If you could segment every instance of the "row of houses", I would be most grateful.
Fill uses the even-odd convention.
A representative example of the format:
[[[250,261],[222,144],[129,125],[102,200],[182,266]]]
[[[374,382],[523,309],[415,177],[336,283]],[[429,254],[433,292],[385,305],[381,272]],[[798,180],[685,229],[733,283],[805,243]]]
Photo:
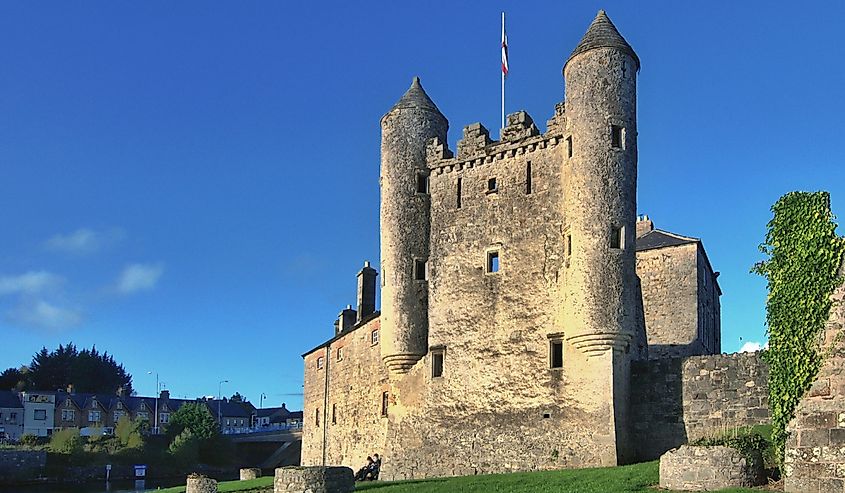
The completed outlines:
[[[296,428],[302,425],[302,411],[288,411],[283,403],[281,407],[256,409],[250,402],[237,402],[226,399],[175,399],[165,390],[157,397],[148,397],[62,392],[22,392],[0,391],[0,440],[18,440],[21,435],[50,436],[55,429],[78,428],[87,432],[94,430],[112,431],[121,417],[149,421],[151,433],[160,433],[165,429],[172,413],[186,403],[200,403],[206,406],[224,434],[243,433],[257,431],[271,427],[283,427]]]

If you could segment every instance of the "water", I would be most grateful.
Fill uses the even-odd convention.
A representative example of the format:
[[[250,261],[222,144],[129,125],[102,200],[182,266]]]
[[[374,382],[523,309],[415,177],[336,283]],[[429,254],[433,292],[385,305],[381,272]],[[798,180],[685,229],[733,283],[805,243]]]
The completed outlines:
[[[133,481],[113,481],[107,485],[103,482],[61,485],[36,485],[0,487],[0,493],[126,493],[153,492],[158,488],[162,488],[182,485],[186,484],[184,479],[172,478],[168,479],[149,480],[141,481],[137,484]]]

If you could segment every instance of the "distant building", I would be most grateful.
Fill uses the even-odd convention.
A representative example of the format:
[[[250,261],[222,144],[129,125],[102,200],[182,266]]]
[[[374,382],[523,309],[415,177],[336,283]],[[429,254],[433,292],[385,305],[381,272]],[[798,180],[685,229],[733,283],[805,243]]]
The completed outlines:
[[[23,433],[24,427],[24,408],[18,393],[9,391],[0,391],[0,440],[18,440]]]
[[[30,434],[43,437],[51,435],[54,428],[55,402],[55,394],[48,392],[35,392],[22,392],[20,395],[24,410],[24,434]]]

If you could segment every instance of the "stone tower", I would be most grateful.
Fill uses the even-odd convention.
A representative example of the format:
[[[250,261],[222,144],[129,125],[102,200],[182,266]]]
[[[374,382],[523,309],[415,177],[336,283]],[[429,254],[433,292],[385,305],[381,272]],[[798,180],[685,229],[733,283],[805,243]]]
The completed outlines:
[[[381,187],[380,225],[381,237],[382,286],[380,346],[382,359],[392,374],[406,373],[428,350],[428,297],[427,264],[429,253],[430,213],[430,197],[428,193],[428,169],[426,163],[426,145],[434,137],[446,142],[448,122],[422,88],[419,78],[415,77],[409,89],[382,119],[381,169],[380,173]]]
[[[608,443],[615,443],[616,462],[625,462],[629,456],[627,409],[630,375],[631,343],[636,330],[637,285],[635,247],[636,219],[637,133],[636,118],[636,82],[639,60],[632,48],[619,33],[604,11],[600,11],[564,66],[566,129],[563,161],[565,242],[568,258],[563,307],[563,326],[573,362],[596,377],[595,384],[579,397],[609,419]]]

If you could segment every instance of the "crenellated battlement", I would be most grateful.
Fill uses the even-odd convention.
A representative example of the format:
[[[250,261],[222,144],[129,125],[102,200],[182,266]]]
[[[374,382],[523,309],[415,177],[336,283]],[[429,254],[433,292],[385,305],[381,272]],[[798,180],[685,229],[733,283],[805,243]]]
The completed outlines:
[[[555,146],[561,142],[564,129],[564,103],[558,103],[555,109],[555,115],[548,121],[549,129],[545,134],[541,134],[533,120],[527,112],[521,111],[510,114],[507,118],[508,125],[502,130],[502,140],[492,140],[488,129],[480,123],[473,123],[463,128],[463,138],[457,142],[457,156],[449,150],[447,144],[437,139],[430,140],[427,147],[427,164],[432,173],[441,174],[495,163],[503,160]]]

